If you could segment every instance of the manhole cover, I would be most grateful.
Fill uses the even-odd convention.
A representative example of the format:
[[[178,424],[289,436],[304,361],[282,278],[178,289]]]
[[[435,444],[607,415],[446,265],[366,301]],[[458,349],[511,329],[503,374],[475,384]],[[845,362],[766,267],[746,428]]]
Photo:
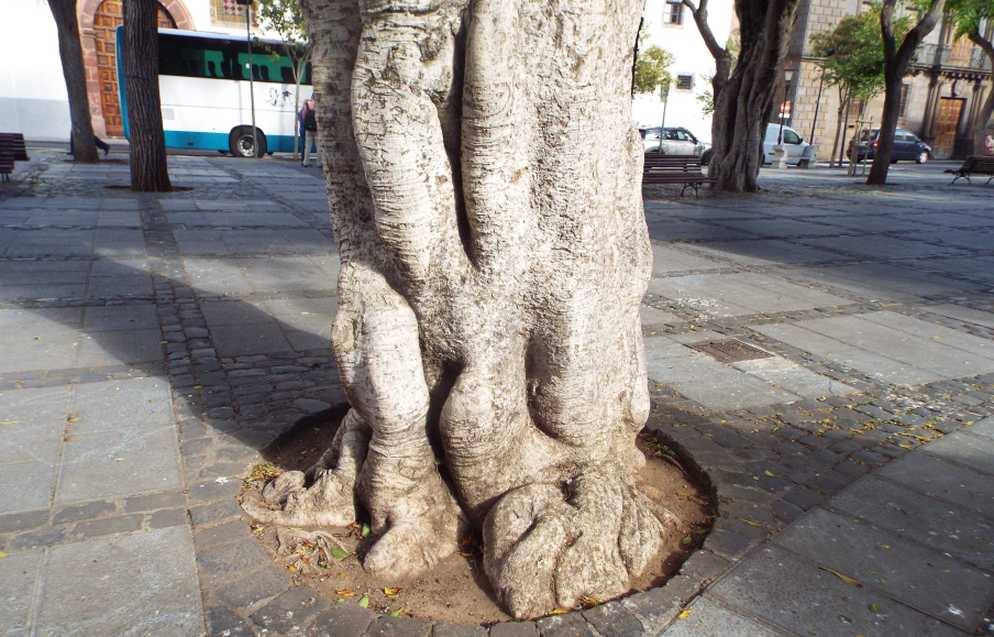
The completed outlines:
[[[737,339],[729,339],[725,340],[713,340],[690,344],[689,347],[707,354],[721,362],[730,363],[771,357],[771,354]]]

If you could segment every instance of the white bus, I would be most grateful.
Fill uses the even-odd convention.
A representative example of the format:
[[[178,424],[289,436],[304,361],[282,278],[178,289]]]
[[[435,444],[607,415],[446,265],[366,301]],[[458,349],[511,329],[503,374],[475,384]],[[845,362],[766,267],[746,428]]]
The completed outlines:
[[[169,149],[215,150],[242,157],[255,157],[248,75],[249,61],[247,38],[243,36],[165,29],[159,29],[159,81],[165,144]],[[251,67],[254,78],[255,118],[259,142],[259,157],[276,152],[293,152],[294,127],[297,116],[295,112],[295,86],[291,62],[279,40],[253,38]],[[125,134],[129,132],[123,58],[123,26],[117,29],[117,65],[119,96]],[[312,94],[309,64],[303,75],[300,93],[300,104]]]

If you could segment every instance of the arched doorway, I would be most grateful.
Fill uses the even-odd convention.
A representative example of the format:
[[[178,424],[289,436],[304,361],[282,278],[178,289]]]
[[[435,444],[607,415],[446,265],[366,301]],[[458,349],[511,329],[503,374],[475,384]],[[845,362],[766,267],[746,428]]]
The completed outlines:
[[[99,101],[106,129],[106,134],[110,136],[123,136],[123,125],[119,99],[116,65],[116,28],[123,23],[122,0],[103,0],[96,9],[93,20],[93,34],[95,44],[97,75],[100,96]],[[158,27],[163,28],[176,28],[176,22],[168,11],[160,4],[158,10]]]

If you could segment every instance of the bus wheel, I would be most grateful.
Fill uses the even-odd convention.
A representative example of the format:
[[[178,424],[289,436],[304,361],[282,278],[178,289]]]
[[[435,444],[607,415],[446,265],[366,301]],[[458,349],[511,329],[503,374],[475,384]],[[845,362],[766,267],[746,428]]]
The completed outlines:
[[[229,136],[229,149],[232,155],[236,157],[249,158],[256,156],[254,150],[255,140],[253,136],[251,126],[239,126],[232,130]],[[260,148],[257,156],[262,157],[266,154],[267,150],[266,138],[261,130],[256,128],[257,135]]]

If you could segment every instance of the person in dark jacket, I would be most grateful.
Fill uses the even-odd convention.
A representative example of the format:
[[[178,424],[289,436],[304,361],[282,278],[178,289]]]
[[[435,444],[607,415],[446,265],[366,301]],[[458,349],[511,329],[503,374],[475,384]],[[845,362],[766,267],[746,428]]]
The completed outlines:
[[[315,108],[315,100],[311,98],[305,101],[305,105],[301,112],[301,117],[303,125],[304,149],[302,161],[302,165],[306,166],[310,166],[310,153],[311,145],[314,144],[317,149],[317,153],[320,160],[320,150]]]

